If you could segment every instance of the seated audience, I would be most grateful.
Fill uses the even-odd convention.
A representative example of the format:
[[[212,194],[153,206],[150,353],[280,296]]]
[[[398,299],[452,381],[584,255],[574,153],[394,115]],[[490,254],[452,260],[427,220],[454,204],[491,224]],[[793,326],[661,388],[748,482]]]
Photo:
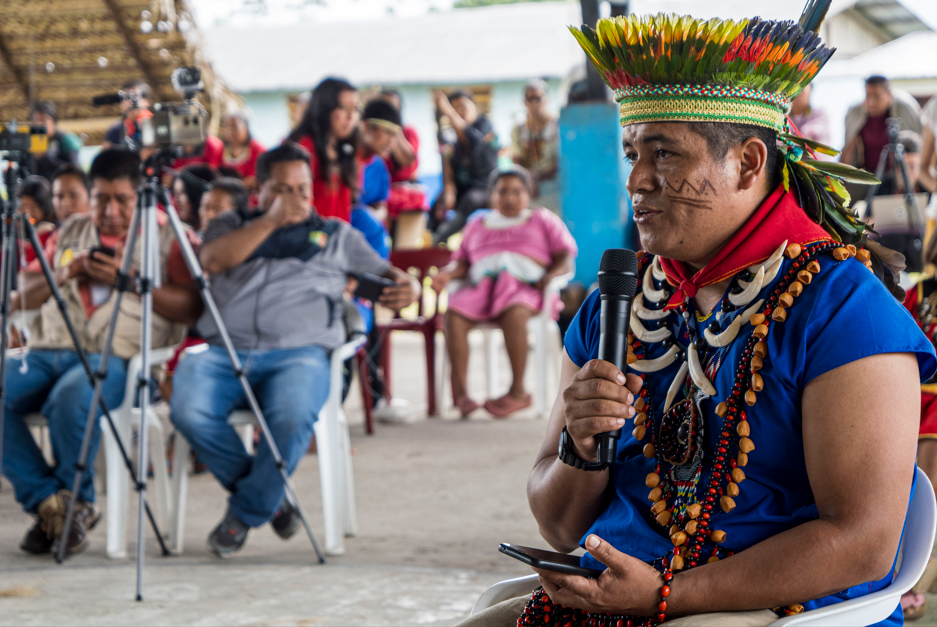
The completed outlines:
[[[527,114],[513,129],[511,151],[514,162],[524,167],[530,172],[534,185],[534,193],[532,197],[540,205],[549,209],[555,213],[559,213],[558,161],[559,137],[558,114],[550,110],[546,83],[539,79],[533,79],[525,85],[524,97]]]
[[[520,166],[493,172],[489,184],[494,211],[482,218],[472,219],[465,228],[461,245],[450,263],[433,278],[433,289],[440,293],[454,279],[466,279],[466,286],[451,293],[445,321],[446,344],[452,366],[452,397],[464,418],[480,406],[467,395],[468,333],[478,322],[497,321],[503,330],[513,378],[509,392],[500,398],[486,400],[484,408],[499,419],[532,404],[532,397],[525,390],[523,381],[528,351],[527,320],[545,306],[544,294],[551,280],[570,271],[578,249],[569,231],[557,216],[544,208],[529,209],[532,182],[529,173]],[[552,305],[554,320],[563,306],[558,298]]]
[[[52,187],[52,200],[57,221],[61,224],[74,214],[86,214],[90,209],[90,197],[88,176],[80,166],[68,163],[62,166],[54,172],[51,179]]]
[[[45,127],[49,144],[45,153],[32,155],[30,173],[49,179],[55,170],[66,163],[78,164],[78,155],[83,142],[73,133],[63,132],[57,128],[58,119],[55,104],[47,100],[35,101],[31,108],[30,115],[31,125]]]
[[[33,175],[23,180],[18,189],[19,205],[19,212],[28,215],[30,221],[34,227],[43,247],[51,234],[55,229],[57,221],[54,209],[50,185],[44,177]],[[36,252],[28,241],[23,244],[27,263],[36,258]]]
[[[345,80],[336,78],[326,78],[313,90],[310,102],[299,125],[289,135],[288,140],[297,143],[310,153],[313,178],[313,191],[311,198],[318,215],[324,218],[334,217],[349,223],[353,198],[359,186],[359,171],[356,153],[357,145],[358,108],[360,100],[357,90]]]
[[[923,141],[921,135],[913,131],[899,131],[898,142],[903,148],[908,169],[908,173],[913,193],[919,193],[924,191],[919,184],[922,170],[922,153]],[[903,194],[905,189],[904,180],[900,170],[895,171],[894,164],[890,163],[882,178],[882,183],[875,194],[880,195]]]
[[[444,144],[440,146],[443,156],[443,191],[434,203],[428,226],[434,233],[434,243],[443,242],[462,229],[471,213],[488,204],[487,181],[490,174],[497,166],[497,152],[494,129],[487,117],[478,113],[472,93],[465,90],[456,90],[447,96],[441,92],[436,92],[435,99],[438,114],[448,118],[452,133],[443,137]],[[450,211],[454,212],[452,216],[446,216]]]
[[[831,143],[830,136],[829,119],[825,110],[814,108],[809,101],[813,89],[812,84],[808,84],[792,102],[791,106],[790,119],[803,137],[827,145]]]
[[[867,170],[874,173],[879,163],[882,150],[889,143],[887,119],[898,119],[902,130],[910,130],[920,134],[922,130],[921,109],[913,97],[902,91],[892,88],[888,80],[880,75],[867,78],[865,86],[866,96],[862,103],[852,106],[847,113],[845,123],[845,146],[840,157],[841,161]]]
[[[29,266],[13,300],[13,308],[41,309],[29,328],[29,352],[10,356],[7,367],[2,472],[13,485],[17,502],[36,519],[19,547],[32,554],[50,553],[61,540],[66,511],[91,400],[92,390],[66,327],[37,261]],[[93,368],[97,368],[117,292],[114,288],[123,248],[135,206],[140,174],[140,159],[130,151],[110,149],[99,153],[90,167],[92,212],[74,215],[50,237],[44,252],[67,304],[69,313]],[[153,347],[170,346],[182,337],[181,323],[193,323],[201,309],[201,301],[184,266],[172,230],[163,219],[158,236],[163,286],[153,291]],[[123,401],[127,361],[139,351],[141,300],[132,291],[123,295],[122,310],[114,336],[102,397],[110,409],[118,407]],[[77,496],[76,515],[65,548],[73,554],[87,547],[87,533],[101,517],[95,503],[94,463],[101,432],[96,425],[90,445],[87,467]],[[34,411],[46,416],[56,464],[49,467],[23,418]],[[134,260],[134,270],[139,271],[139,245]],[[114,250],[113,256],[99,249],[104,245]]]
[[[384,156],[391,178],[391,189],[387,204],[389,217],[392,223],[400,213],[411,211],[427,211],[427,207],[424,188],[417,181],[419,142],[419,137],[415,127],[403,125],[391,143],[389,154]],[[402,112],[402,98],[399,92],[393,89],[383,89],[378,96],[393,106],[397,111]]]
[[[123,118],[108,129],[102,142],[102,149],[124,146],[124,135],[132,129],[136,121],[142,116],[149,116],[148,111],[151,104],[149,99],[150,87],[142,79],[131,79],[122,84],[121,91],[125,94],[120,103],[120,111]]]
[[[195,164],[182,169],[174,179],[171,188],[173,197],[180,219],[198,231],[199,227],[199,213],[203,195],[209,191],[211,182],[218,176],[216,171],[210,166],[203,164]]]
[[[224,149],[221,166],[233,169],[244,183],[250,193],[256,192],[256,185],[255,172],[257,159],[265,150],[263,146],[251,136],[247,118],[243,112],[236,112],[227,114],[222,123],[222,138]]]
[[[258,159],[259,207],[224,213],[208,224],[199,260],[212,277],[212,293],[260,403],[274,439],[289,472],[293,472],[308,447],[318,413],[327,397],[329,386],[329,352],[346,341],[341,302],[348,274],[372,273],[394,279],[398,285],[385,290],[381,303],[394,310],[411,304],[419,288],[407,274],[392,267],[371,249],[360,233],[340,220],[322,218],[314,211],[311,196],[313,185],[308,152],[288,141]],[[202,315],[196,328],[209,344],[207,351],[186,355],[178,364],[171,404],[172,422],[230,495],[226,514],[207,539],[210,550],[219,556],[228,556],[242,548],[250,529],[270,521],[276,534],[287,540],[300,526],[298,514],[284,499],[284,483],[266,442],[261,442],[254,457],[248,455],[233,428],[226,423],[231,410],[246,407],[245,398],[210,315]]]

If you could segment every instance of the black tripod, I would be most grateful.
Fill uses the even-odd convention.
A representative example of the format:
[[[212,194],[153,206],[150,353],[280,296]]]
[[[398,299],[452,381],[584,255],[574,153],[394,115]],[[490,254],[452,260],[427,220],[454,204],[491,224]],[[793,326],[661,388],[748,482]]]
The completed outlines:
[[[907,259],[908,265],[907,271],[920,271],[923,267],[923,244],[925,236],[925,231],[914,196],[914,189],[910,178],[905,149],[903,144],[898,141],[901,120],[889,117],[886,121],[889,142],[882,150],[875,174],[876,178],[883,182],[886,168],[890,162],[892,168],[891,181],[894,186],[900,178],[903,184],[903,197],[908,223],[908,228],[911,235],[910,248],[916,255],[915,259]],[[866,203],[870,210],[873,206],[873,200],[882,182],[869,186],[866,197]]]
[[[234,370],[240,381],[247,399],[284,480],[287,498],[299,514],[320,563],[325,561],[293,489],[285,463],[281,456],[244,372],[210,291],[210,284],[202,271],[186,234],[185,229],[160,181],[163,162],[172,156],[158,151],[142,166],[145,179],[138,192],[137,205],[133,214],[116,286],[117,293],[102,353],[100,370],[104,371],[111,352],[112,341],[123,296],[132,283],[131,271],[139,237],[142,237],[139,277],[137,283],[142,304],[141,327],[141,368],[137,384],[141,423],[145,420],[150,394],[151,345],[153,289],[160,287],[159,251],[157,213],[158,202],[164,207],[188,268],[215,323],[220,332]],[[136,600],[142,602],[142,572],[144,557],[143,530],[143,516],[146,509],[147,429],[141,424],[138,446],[138,471],[135,486],[139,495]],[[78,486],[84,468],[91,431],[86,429],[79,462],[80,468],[75,480]],[[100,399],[102,377],[95,380],[94,399]],[[69,514],[63,534],[68,534],[71,518]],[[183,468],[174,472],[184,472]]]
[[[0,255],[2,259],[2,272],[0,278],[0,351],[0,443],[2,443],[6,390],[5,386],[7,334],[7,325],[10,313],[11,292],[15,287],[16,270],[17,226],[21,226],[36,253],[45,279],[51,289],[52,295],[64,320],[71,339],[90,384],[95,385],[107,375],[103,365],[96,374],[93,370],[68,312],[66,303],[59,289],[34,228],[27,215],[18,213],[18,198],[15,191],[23,177],[23,169],[18,164],[23,155],[19,153],[11,153],[8,157],[10,166],[4,176],[9,199],[2,203],[2,243]],[[125,465],[134,483],[137,484],[137,476],[105,401],[99,396],[92,404],[79,459],[75,467],[77,472],[67,510],[65,532],[60,540],[56,560],[61,563],[64,559],[70,525],[81,477],[85,467],[91,433],[95,425],[96,409],[100,408],[110,427]],[[152,513],[147,505],[146,514],[160,544],[163,555],[170,555],[165,543]],[[0,460],[2,460],[2,446],[0,446]]]

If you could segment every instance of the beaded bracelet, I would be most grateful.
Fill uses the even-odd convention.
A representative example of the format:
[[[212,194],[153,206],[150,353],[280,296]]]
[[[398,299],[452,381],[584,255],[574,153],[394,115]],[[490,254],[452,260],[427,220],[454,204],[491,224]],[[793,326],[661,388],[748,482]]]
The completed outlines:
[[[661,623],[665,622],[665,615],[667,608],[667,598],[671,591],[671,583],[674,577],[672,569],[667,565],[662,575],[665,583],[661,586],[660,593],[660,600],[658,604],[658,612],[657,617],[659,622]],[[675,548],[675,552],[679,550]]]

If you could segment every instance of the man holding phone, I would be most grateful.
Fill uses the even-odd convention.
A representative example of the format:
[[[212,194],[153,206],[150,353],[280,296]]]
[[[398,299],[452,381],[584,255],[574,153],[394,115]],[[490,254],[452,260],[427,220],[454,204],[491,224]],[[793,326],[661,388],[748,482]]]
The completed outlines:
[[[17,499],[37,520],[19,546],[29,554],[49,553],[60,538],[93,391],[37,259],[21,275],[20,290],[13,295],[12,309],[39,309],[29,329],[28,353],[10,356],[6,372],[6,400],[3,446],[3,472],[13,485]],[[44,252],[68,307],[68,312],[93,368],[97,369],[117,294],[115,286],[125,242],[136,203],[140,174],[140,157],[126,150],[111,149],[102,151],[91,164],[91,211],[70,216],[48,240]],[[191,324],[201,311],[201,300],[184,265],[179,247],[165,217],[161,215],[158,239],[162,285],[153,292],[153,347],[167,347],[182,338],[182,323]],[[109,408],[118,408],[124,397],[127,361],[139,351],[141,301],[133,292],[123,296],[102,396]],[[65,548],[72,554],[88,546],[86,534],[101,516],[94,505],[94,467],[89,463],[77,496],[75,519]],[[25,414],[39,411],[47,418],[56,464],[49,467],[24,421]],[[101,432],[95,427],[88,458],[94,460]],[[133,259],[133,272],[139,271],[140,241]]]
[[[312,207],[312,179],[309,153],[289,141],[259,157],[255,171],[260,188],[257,207],[223,213],[206,227],[200,259],[204,269],[212,275],[212,293],[288,470],[291,474],[308,448],[316,419],[329,391],[329,353],[347,340],[341,303],[348,276],[368,273],[394,280],[395,286],[384,288],[378,302],[397,311],[413,302],[420,288],[411,277],[382,259],[356,230],[343,221],[321,218]],[[271,521],[274,531],[283,539],[291,538],[301,524],[298,514],[284,498],[284,483],[266,442],[261,442],[255,457],[248,454],[227,419],[231,411],[247,404],[211,316],[203,315],[196,326],[209,348],[185,356],[177,366],[171,403],[171,419],[212,473],[231,494],[225,516],[208,538],[208,549],[220,557],[228,557],[243,546],[249,530]]]

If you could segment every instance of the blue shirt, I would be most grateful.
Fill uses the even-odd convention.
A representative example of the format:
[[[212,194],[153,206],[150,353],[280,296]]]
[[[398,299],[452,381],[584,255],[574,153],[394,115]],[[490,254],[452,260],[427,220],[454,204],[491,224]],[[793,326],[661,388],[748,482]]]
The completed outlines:
[[[380,156],[374,155],[364,166],[362,170],[362,181],[359,202],[365,205],[373,206],[381,202],[386,201],[390,193],[391,177],[385,162]]]
[[[362,233],[370,246],[384,259],[388,259],[390,252],[390,238],[387,230],[369,207],[361,205],[356,205],[351,212],[351,226]],[[373,325],[373,309],[369,303],[356,299],[355,303],[366,329],[370,331]]]
[[[761,372],[765,386],[754,406],[745,408],[756,449],[750,454],[736,509],[726,515],[715,507],[710,528],[727,532],[726,548],[737,552],[819,516],[808,479],[802,436],[801,394],[808,382],[838,366],[881,353],[915,353],[923,381],[929,378],[937,366],[934,349],[908,313],[871,272],[855,259],[837,262],[829,255],[819,256],[821,270],[794,303],[785,322],[772,324],[767,338],[768,354]],[[666,530],[652,520],[645,479],[657,462],[642,455],[643,444],[625,432],[619,442],[617,459],[611,470],[615,491],[610,503],[589,530],[628,554],[649,563],[673,550]],[[752,326],[745,324],[712,381],[718,395],[702,402],[708,443],[700,489],[709,482],[713,456],[724,421],[715,414],[715,406],[727,396]],[[565,348],[572,361],[580,367],[598,355],[600,299],[597,290],[588,297],[571,324],[565,338]],[[892,582],[893,571],[886,578],[803,604],[807,611],[878,590]],[[646,383],[657,412],[680,365],[677,361],[661,371],[647,374]],[[790,268],[791,261],[786,258],[777,278],[757,298],[765,298]],[[661,343],[646,345],[649,359],[666,352]],[[690,317],[700,337],[713,318],[702,321]],[[901,607],[883,624],[902,624]],[[588,555],[583,565],[599,569],[604,567]],[[713,316],[722,309],[722,301],[713,310]]]

